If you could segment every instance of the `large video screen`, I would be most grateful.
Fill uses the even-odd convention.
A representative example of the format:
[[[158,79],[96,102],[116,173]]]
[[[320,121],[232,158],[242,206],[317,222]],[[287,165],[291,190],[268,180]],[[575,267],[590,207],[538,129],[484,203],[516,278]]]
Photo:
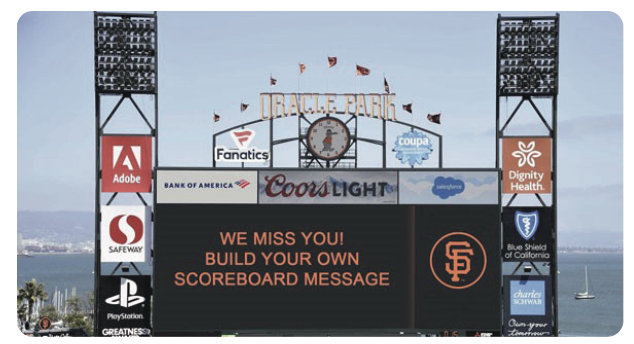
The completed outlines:
[[[155,207],[153,328],[156,335],[195,335],[218,331],[266,333],[309,331],[353,331],[363,333],[396,330],[500,330],[501,279],[500,274],[500,228],[498,204],[462,205],[398,204],[400,186],[362,181],[354,191],[347,180],[338,179],[341,196],[345,187],[359,198],[369,198],[363,204],[328,204],[303,203],[309,201],[281,199],[281,204],[262,199],[287,189],[276,189],[259,182],[258,204],[242,204],[242,196],[232,198],[237,204],[222,204],[201,195],[198,199],[209,203],[182,204],[174,202],[164,194]],[[217,185],[225,195],[245,193],[221,183]],[[391,200],[378,204],[370,197],[385,197]],[[228,176],[244,185],[250,180]],[[298,199],[300,194],[310,197],[309,191],[292,195]],[[298,181],[293,181],[296,189],[302,187]]]

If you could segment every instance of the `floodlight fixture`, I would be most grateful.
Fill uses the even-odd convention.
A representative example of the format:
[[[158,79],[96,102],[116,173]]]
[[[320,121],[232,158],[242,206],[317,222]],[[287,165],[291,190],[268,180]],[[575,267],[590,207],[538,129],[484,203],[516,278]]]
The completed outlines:
[[[502,17],[498,18],[498,34],[497,38],[498,46],[498,94],[502,96],[509,95],[556,95],[558,82],[558,54],[559,16],[553,17],[538,17],[534,18]]]
[[[157,31],[155,15],[104,13],[97,12],[95,16],[95,81],[97,91],[103,93],[149,93],[154,94],[156,90],[157,54]]]

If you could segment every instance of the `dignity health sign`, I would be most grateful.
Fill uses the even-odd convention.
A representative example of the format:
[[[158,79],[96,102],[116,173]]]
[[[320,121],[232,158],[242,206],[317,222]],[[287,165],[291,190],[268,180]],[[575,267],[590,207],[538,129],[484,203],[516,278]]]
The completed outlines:
[[[546,194],[551,193],[551,159],[552,139],[548,138],[534,137],[508,137],[503,139],[503,193],[524,194]]]

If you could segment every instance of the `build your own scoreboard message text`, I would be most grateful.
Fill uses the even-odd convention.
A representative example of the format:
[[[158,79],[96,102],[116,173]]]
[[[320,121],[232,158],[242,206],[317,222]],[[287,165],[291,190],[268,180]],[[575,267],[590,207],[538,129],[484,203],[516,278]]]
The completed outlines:
[[[204,265],[212,271],[194,271],[186,272],[180,271],[175,274],[175,285],[181,287],[211,286],[216,287],[271,286],[295,286],[300,285],[316,287],[385,287],[390,285],[390,271],[354,271],[361,265],[362,257],[359,251],[346,251],[344,243],[344,232],[314,231],[299,232],[287,231],[264,232],[222,231],[217,234],[224,251],[206,251],[202,257]],[[326,267],[331,266],[346,267],[349,271],[305,271],[301,273],[289,271],[262,272],[258,271],[247,272],[241,271],[213,271],[222,268],[254,267],[258,268],[277,267],[298,267],[296,266],[309,267],[315,266]],[[263,247],[277,247],[271,251],[255,251]],[[250,251],[236,251],[235,247],[250,247]],[[299,251],[291,252],[285,249],[295,246]],[[313,249],[325,249],[318,252]]]

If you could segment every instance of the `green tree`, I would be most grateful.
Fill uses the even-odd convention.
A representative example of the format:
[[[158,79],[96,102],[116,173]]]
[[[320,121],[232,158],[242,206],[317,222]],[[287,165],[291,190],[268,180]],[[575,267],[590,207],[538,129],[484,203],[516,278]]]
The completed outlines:
[[[91,318],[86,316],[82,309],[83,303],[79,297],[75,296],[73,297],[69,297],[66,302],[66,306],[68,307],[68,312],[64,318],[65,325],[69,328],[83,328],[87,333],[92,336],[93,326]]]
[[[45,290],[43,284],[38,284],[35,278],[30,281],[25,282],[24,286],[18,289],[17,301],[21,303],[21,302],[26,301],[28,306],[27,315],[27,321],[30,321],[33,313],[33,307],[36,301],[39,300],[44,301],[48,300],[48,294]]]
[[[18,300],[17,305],[17,313],[18,319],[20,322],[20,324],[23,324],[25,321],[26,323],[27,313],[27,305],[22,302]]]
[[[61,318],[60,314],[59,313],[56,308],[52,305],[47,305],[40,310],[40,314],[43,318],[45,316],[49,318],[52,322],[56,322],[60,320]]]

